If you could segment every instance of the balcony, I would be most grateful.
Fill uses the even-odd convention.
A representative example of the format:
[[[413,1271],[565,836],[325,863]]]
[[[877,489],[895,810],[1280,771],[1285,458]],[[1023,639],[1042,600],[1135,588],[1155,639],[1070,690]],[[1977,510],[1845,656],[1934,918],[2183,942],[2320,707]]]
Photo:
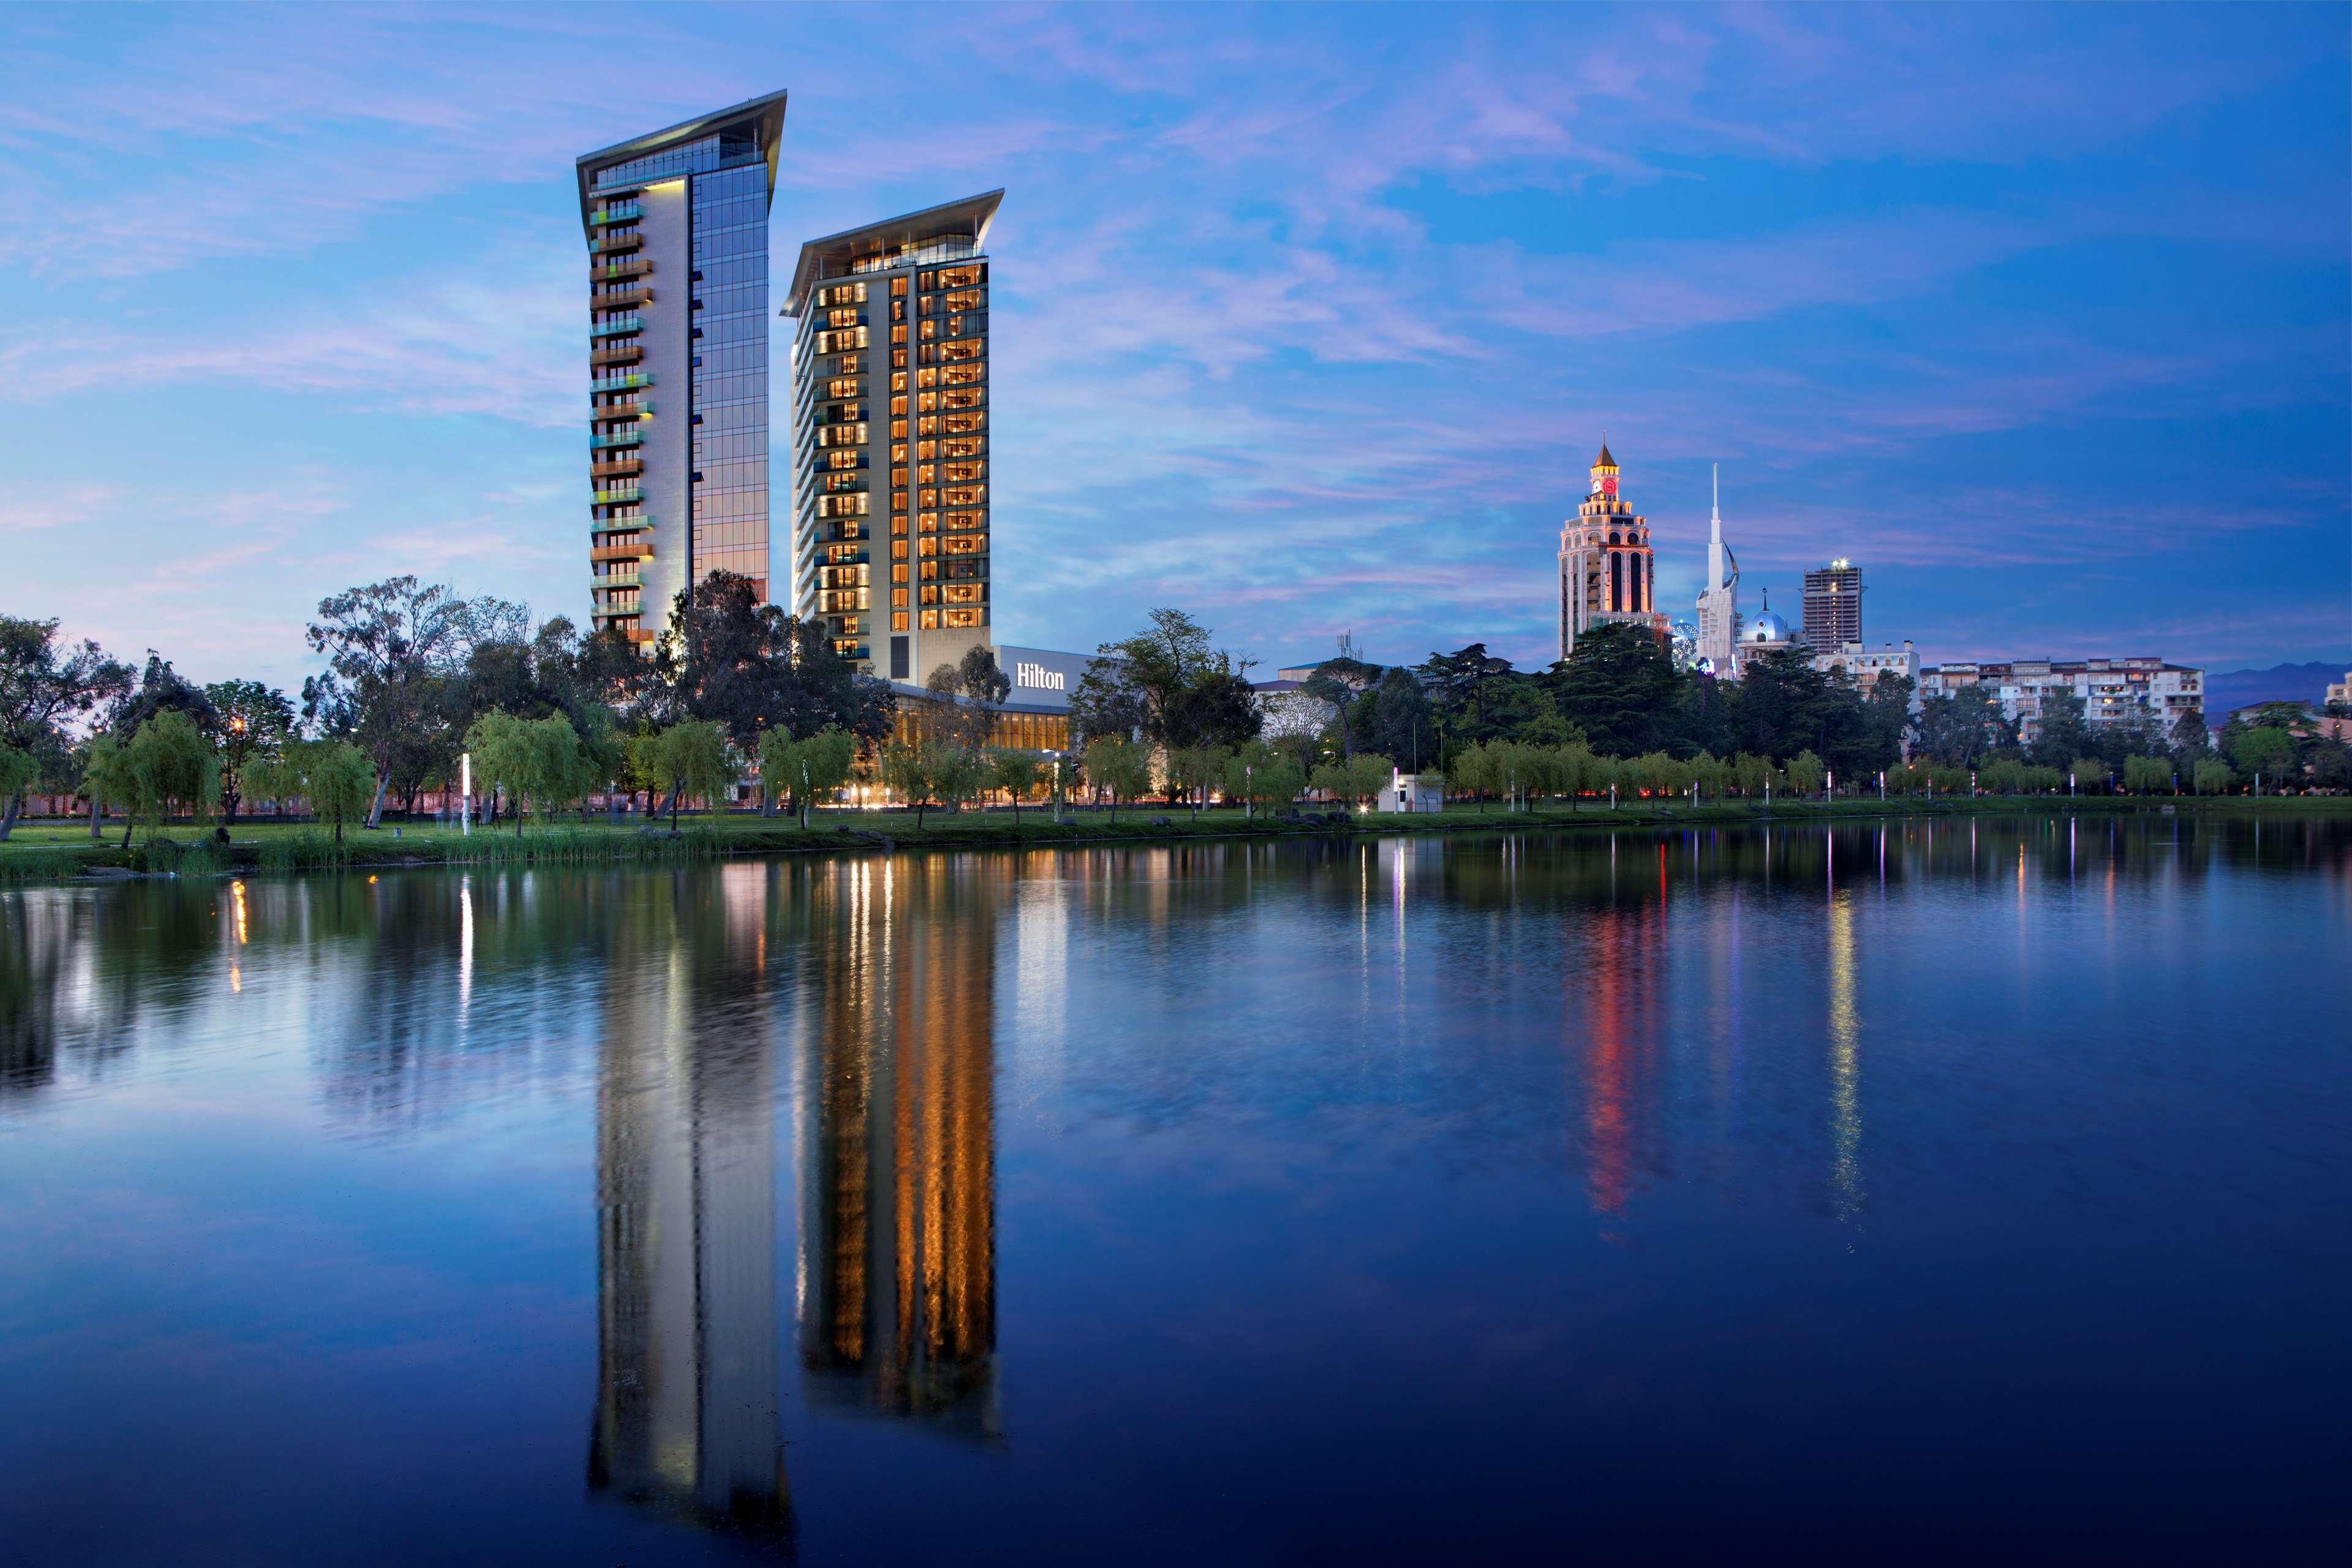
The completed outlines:
[[[588,242],[591,254],[612,254],[636,248],[642,244],[644,236],[639,232],[633,230],[623,233],[608,235]]]
[[[593,310],[628,308],[649,302],[653,298],[652,290],[647,287],[637,286],[620,289],[593,292],[589,308]]]
[[[655,405],[651,401],[639,399],[620,403],[599,405],[592,409],[592,422],[635,418],[655,412]]]
[[[592,435],[590,445],[593,450],[636,446],[642,444],[645,436],[642,430],[633,427],[608,435],[599,436]]]
[[[645,532],[655,528],[656,521],[652,515],[638,513],[592,520],[590,527],[591,542],[594,545],[598,534],[608,534],[615,536],[610,542],[632,542],[645,544],[650,549],[650,542],[644,537]],[[619,536],[627,535],[625,542]]]
[[[592,546],[590,552],[592,563],[599,564],[621,561],[641,561],[652,559],[654,552],[650,542],[631,542],[608,545]]]
[[[643,466],[640,457],[631,456],[592,463],[592,479],[599,479],[635,477],[641,474]]]
[[[592,505],[614,505],[639,501],[643,500],[642,489],[637,486],[631,486],[598,490],[592,494]]]
[[[592,606],[592,617],[601,619],[639,616],[644,610],[641,604],[629,604],[617,605],[599,604]]]
[[[613,364],[635,363],[642,359],[643,350],[641,343],[634,342],[596,350],[592,353],[592,368],[600,368]]]
[[[636,332],[642,330],[642,319],[635,314],[600,324],[592,324],[591,338],[603,337]]]
[[[633,588],[641,586],[640,578],[635,572],[624,574],[592,577],[592,592],[614,589]]]
[[[593,380],[590,387],[591,393],[615,392],[634,389],[653,384],[655,377],[650,372],[633,371]]]
[[[657,632],[639,626],[628,626],[620,628],[629,641],[640,644],[651,644],[657,640]]]
[[[649,258],[639,257],[614,262],[601,266],[592,266],[592,281],[609,281],[642,276],[650,273],[654,265]]]
[[[641,203],[635,201],[614,203],[591,212],[589,220],[592,225],[603,226],[635,220],[642,216]]]

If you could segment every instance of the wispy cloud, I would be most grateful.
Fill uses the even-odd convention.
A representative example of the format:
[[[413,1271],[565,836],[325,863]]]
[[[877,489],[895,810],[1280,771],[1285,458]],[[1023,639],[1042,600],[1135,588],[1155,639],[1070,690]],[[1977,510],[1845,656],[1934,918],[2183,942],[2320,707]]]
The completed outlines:
[[[1015,640],[1087,647],[1162,602],[1187,603],[1242,645],[1286,656],[1350,626],[1403,656],[1477,639],[1535,660],[1550,640],[1553,543],[1604,428],[1660,541],[1662,580],[1686,599],[1704,516],[1705,463],[1725,459],[1743,560],[1777,585],[1829,542],[1874,563],[1873,631],[2009,643],[2039,624],[2122,643],[2293,637],[2293,620],[2203,614],[2206,543],[2226,540],[2242,595],[2304,605],[2315,579],[2352,590],[2352,563],[2318,546],[2352,522],[2347,334],[2347,108],[2341,30],[2294,9],[1019,7],[905,10],[877,34],[862,10],[215,8],[23,12],[0,100],[0,180],[32,220],[0,228],[0,269],[17,286],[0,331],[0,382],[20,470],[0,521],[20,576],[113,640],[166,636],[223,664],[298,661],[299,620],[325,591],[410,568],[555,609],[581,607],[576,424],[584,362],[571,162],[579,152],[779,85],[793,92],[772,229],[780,273],[800,239],[998,184],[992,406],[1000,616]],[[68,547],[98,530],[140,569],[99,571]],[[2223,484],[2191,447],[2225,434],[2241,456]],[[228,582],[242,613],[207,618],[196,605]]]

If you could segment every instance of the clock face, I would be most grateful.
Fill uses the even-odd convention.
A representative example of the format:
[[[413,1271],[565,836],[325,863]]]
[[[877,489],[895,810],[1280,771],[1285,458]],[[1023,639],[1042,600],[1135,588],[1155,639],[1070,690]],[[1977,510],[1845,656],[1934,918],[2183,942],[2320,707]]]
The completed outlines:
[[[1613,498],[1617,492],[1618,486],[1616,478],[1612,476],[1604,476],[1601,481],[1601,490],[1603,495]]]

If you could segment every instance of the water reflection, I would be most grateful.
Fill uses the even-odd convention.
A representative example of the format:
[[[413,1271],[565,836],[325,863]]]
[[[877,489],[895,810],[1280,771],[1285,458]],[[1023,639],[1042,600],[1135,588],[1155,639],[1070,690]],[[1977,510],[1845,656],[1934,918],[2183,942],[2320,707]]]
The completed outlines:
[[[1982,1458],[1963,1436],[2060,1422],[2109,1476],[2216,1433],[2263,1430],[2263,1365],[2321,1363],[2317,1314],[2232,1339],[2235,1300],[2311,1299],[2329,1275],[2342,1171],[2310,1129],[2343,1121],[2323,998],[2291,978],[2324,973],[2352,910],[2352,824],[2024,816],[1817,827],[1311,842],[625,869],[460,872],[0,892],[0,1379],[29,1392],[0,1431],[0,1473],[28,1475],[54,1451],[102,1456],[179,1518],[210,1506],[289,1532],[288,1497],[344,1498],[360,1471],[419,1516],[518,1521],[511,1557],[602,1563],[828,1551],[845,1560],[1076,1559],[1149,1498],[1239,1500],[1152,1539],[1192,1561],[1263,1556],[1283,1520],[1367,1531],[1364,1495],[1472,1499],[1507,1549],[1557,1537],[1556,1492],[1496,1484],[1539,1454],[1619,1500],[1660,1483],[1651,1455],[1682,1451],[1820,1507],[1811,1456],[1877,1434],[1837,1483],[1880,1495]],[[203,1438],[123,1426],[131,1403],[221,1412]],[[2082,1417],[2148,1386],[2144,1453]],[[454,1458],[439,1419],[481,1381],[516,1397],[467,1415],[475,1443]],[[184,1291],[200,1331],[157,1351],[157,1280]],[[383,1300],[318,1298],[389,1258]],[[321,1561],[344,1541],[333,1521],[279,1555]],[[288,1441],[315,1386],[326,1441]],[[86,1561],[37,1530],[27,1561]],[[2236,1039],[2242,994],[2275,1005]],[[1918,1342],[1958,1347],[1923,1373]]]
[[[698,1018],[693,997],[702,983],[738,990],[747,977],[690,960],[734,945],[675,943],[639,957],[625,940],[645,926],[631,922],[604,970],[610,979],[597,1087],[598,1384],[586,1466],[591,1489],[688,1519],[774,1530],[789,1521],[790,1506],[777,1405],[773,1119],[770,1051],[726,1027],[727,1019]],[[743,883],[765,876],[765,867],[727,867],[728,910],[738,909]]]
[[[802,1193],[799,1333],[808,1397],[822,1407],[898,1415],[965,1436],[992,1441],[1001,1434],[995,1383],[994,1133],[994,977],[1004,861],[958,870],[953,861],[937,858],[842,867],[814,892],[832,940],[816,944],[820,1002],[801,1110]]]
[[[1849,891],[1833,892],[1829,915],[1829,1031],[1833,1148],[1832,1177],[1836,1215],[1843,1224],[1858,1220],[1863,1196],[1860,1170],[1859,1025],[1855,996],[1855,963],[1853,897]]]

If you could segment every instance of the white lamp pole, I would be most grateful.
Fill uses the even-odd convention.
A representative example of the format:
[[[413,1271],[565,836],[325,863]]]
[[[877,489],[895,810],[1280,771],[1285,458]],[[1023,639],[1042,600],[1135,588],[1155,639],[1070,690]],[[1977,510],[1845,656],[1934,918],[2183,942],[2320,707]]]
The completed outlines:
[[[470,828],[470,752],[461,753],[461,799],[460,807],[461,837],[469,836]]]

